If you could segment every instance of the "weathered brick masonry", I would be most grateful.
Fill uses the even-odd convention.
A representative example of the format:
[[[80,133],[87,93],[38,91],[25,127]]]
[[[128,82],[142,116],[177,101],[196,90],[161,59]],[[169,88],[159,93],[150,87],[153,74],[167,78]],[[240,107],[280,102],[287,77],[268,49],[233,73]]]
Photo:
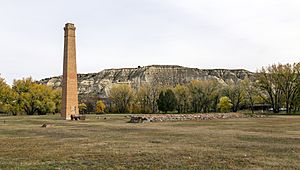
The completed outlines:
[[[79,114],[78,103],[77,77],[76,60],[76,54],[75,33],[75,28],[74,24],[70,23],[67,23],[64,28],[64,56],[63,71],[62,92],[62,104],[61,115],[63,119],[69,120],[71,119],[71,115]]]

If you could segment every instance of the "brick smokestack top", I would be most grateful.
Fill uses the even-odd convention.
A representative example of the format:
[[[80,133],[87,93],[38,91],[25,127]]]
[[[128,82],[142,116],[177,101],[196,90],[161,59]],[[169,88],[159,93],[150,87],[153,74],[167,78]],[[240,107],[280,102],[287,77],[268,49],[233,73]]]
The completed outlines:
[[[66,23],[64,29],[64,54],[63,67],[62,100],[62,104],[61,115],[63,119],[69,120],[71,119],[71,115],[75,115],[79,114],[78,103],[77,77],[76,58],[76,50],[75,35],[75,31],[76,29],[73,23]]]

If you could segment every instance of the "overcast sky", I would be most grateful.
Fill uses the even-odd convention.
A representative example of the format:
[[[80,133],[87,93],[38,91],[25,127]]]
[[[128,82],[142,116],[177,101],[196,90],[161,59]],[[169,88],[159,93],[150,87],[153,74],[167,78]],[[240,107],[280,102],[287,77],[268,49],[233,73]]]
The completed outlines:
[[[77,65],[79,73],[98,72],[106,68],[135,67],[156,64],[170,64],[201,68],[243,68],[251,71],[255,71],[260,68],[275,63],[292,63],[300,61],[300,0],[294,0],[83,0],[0,0],[0,74],[9,84],[14,79],[31,76],[37,80],[48,77],[62,75],[63,47],[63,27],[66,22],[73,22],[77,28],[76,32],[77,48]]]

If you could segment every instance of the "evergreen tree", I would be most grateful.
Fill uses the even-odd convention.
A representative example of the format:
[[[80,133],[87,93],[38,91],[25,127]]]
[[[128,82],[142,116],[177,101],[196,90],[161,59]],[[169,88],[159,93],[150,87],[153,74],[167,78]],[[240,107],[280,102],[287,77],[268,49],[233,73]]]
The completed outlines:
[[[167,113],[167,111],[174,111],[177,105],[177,101],[174,93],[171,89],[167,89],[165,93],[164,91],[161,92],[157,101],[158,108],[159,110],[164,112]]]
[[[159,110],[165,112],[166,112],[165,99],[165,92],[163,91],[161,91],[159,95],[159,97],[157,101],[157,105]]]

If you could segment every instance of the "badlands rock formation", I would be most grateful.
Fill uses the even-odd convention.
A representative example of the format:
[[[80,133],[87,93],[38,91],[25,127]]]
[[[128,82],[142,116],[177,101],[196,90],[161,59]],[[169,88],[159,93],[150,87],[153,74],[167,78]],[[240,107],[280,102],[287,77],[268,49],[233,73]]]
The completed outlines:
[[[180,66],[172,65],[151,65],[147,66],[134,68],[106,69],[98,73],[78,74],[78,80],[79,100],[90,98],[90,100],[102,98],[106,98],[108,90],[112,87],[113,84],[119,84],[123,83],[132,85],[133,88],[138,88],[144,83],[165,85],[174,86],[177,84],[184,84],[189,82],[192,80],[216,80],[221,83],[225,84],[229,82],[234,82],[248,78],[253,79],[254,73],[241,69],[232,70],[224,69],[207,69],[189,68]],[[44,79],[38,82],[56,88],[61,88],[61,76]]]

